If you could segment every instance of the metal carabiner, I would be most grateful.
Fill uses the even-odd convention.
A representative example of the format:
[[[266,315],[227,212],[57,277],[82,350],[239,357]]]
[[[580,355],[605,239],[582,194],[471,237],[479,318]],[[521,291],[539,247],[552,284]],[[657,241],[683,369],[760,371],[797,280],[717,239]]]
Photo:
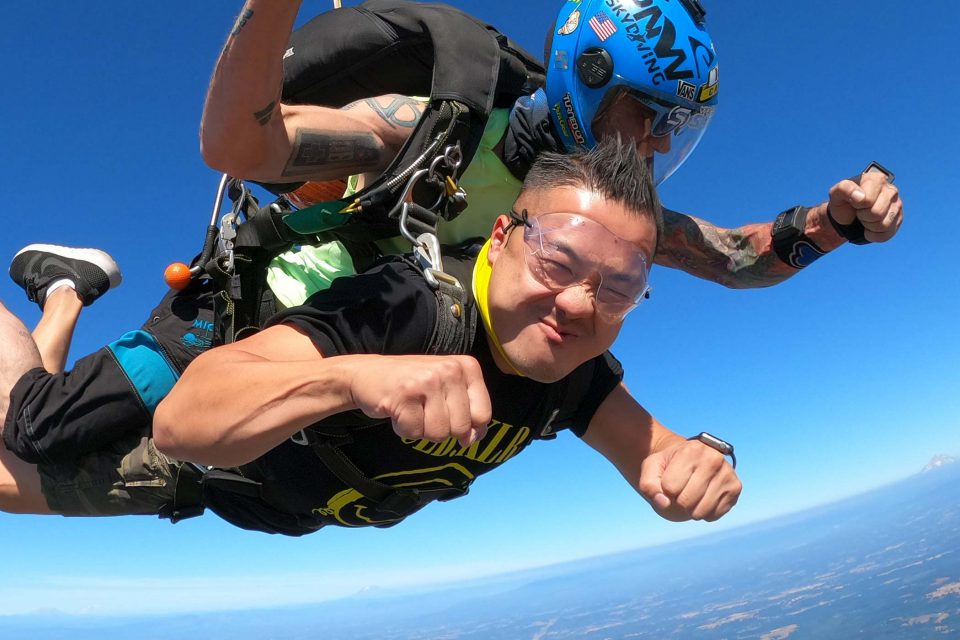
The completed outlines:
[[[429,285],[435,289],[440,288],[440,281],[452,286],[462,289],[462,285],[457,278],[445,272],[443,268],[440,244],[437,236],[431,233],[424,233],[416,238],[414,250],[414,259],[418,262]]]
[[[238,224],[237,220],[238,214],[233,211],[222,216],[219,227],[219,238],[220,256],[226,255],[226,271],[231,274],[234,269],[234,244],[233,240],[236,238]]]

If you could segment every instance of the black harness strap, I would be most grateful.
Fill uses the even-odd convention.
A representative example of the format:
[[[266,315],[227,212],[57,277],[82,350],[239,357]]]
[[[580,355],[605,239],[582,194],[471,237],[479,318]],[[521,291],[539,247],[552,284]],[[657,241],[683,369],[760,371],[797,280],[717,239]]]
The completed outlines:
[[[350,435],[335,437],[328,435],[321,435],[307,428],[304,433],[307,442],[322,464],[344,484],[357,491],[376,505],[377,509],[401,517],[433,500],[448,500],[465,495],[468,491],[469,487],[446,487],[438,489],[429,489],[406,487],[396,487],[378,481],[367,476],[339,448],[351,442]]]
[[[449,500],[467,494],[469,486],[430,489],[394,487],[371,478],[358,468],[339,448],[352,442],[349,427],[335,430],[308,428],[302,432],[308,444],[326,468],[346,485],[354,489],[376,504],[378,509],[401,516],[432,500]],[[469,353],[472,347],[477,319],[476,307],[469,298],[467,291],[459,284],[460,278],[438,279],[435,289],[437,307],[437,319],[427,350],[428,355]]]

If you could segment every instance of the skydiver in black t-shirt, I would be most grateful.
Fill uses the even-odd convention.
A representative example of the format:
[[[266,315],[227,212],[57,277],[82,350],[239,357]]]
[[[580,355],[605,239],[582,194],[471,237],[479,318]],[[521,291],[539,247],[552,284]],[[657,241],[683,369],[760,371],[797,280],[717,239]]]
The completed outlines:
[[[351,282],[342,279],[302,307],[279,314],[266,329],[251,338],[207,352],[192,363],[156,412],[154,434],[158,447],[172,457],[220,467],[240,467],[250,478],[276,487],[271,497],[231,494],[208,504],[239,525],[256,502],[261,521],[292,514],[303,521],[379,524],[388,517],[358,494],[331,491],[321,485],[328,474],[299,436],[303,429],[343,412],[358,410],[382,424],[358,431],[343,452],[368,475],[396,485],[411,482],[421,487],[466,483],[518,451],[543,425],[530,422],[552,398],[550,391],[563,390],[579,367],[594,367],[585,402],[565,423],[608,459],[663,517],[674,520],[719,518],[734,505],[742,487],[733,469],[717,450],[674,434],[650,416],[623,387],[617,367],[606,354],[628,313],[648,294],[647,275],[656,245],[660,206],[647,170],[633,146],[613,142],[589,153],[542,156],[531,172],[511,215],[500,215],[472,273],[472,288],[483,324],[471,356],[421,356],[432,329],[428,292],[401,262],[390,262]],[[215,391],[228,375],[234,392],[225,397]]]
[[[393,257],[360,275],[342,278],[301,306],[282,311],[257,335],[197,356],[156,411],[151,432],[131,434],[78,459],[29,464],[1,459],[0,508],[10,511],[80,515],[162,514],[176,520],[209,509],[240,527],[299,536],[328,525],[389,527],[430,502],[462,496],[477,477],[519,454],[529,443],[568,427],[610,461],[662,517],[672,520],[719,518],[735,504],[742,488],[721,441],[705,436],[690,441],[671,432],[649,415],[623,386],[620,366],[608,352],[626,316],[648,295],[647,277],[660,229],[660,208],[648,170],[634,146],[611,140],[588,153],[545,154],[537,161],[512,212],[497,219],[491,237],[473,260],[450,257],[444,262],[470,292],[479,318],[468,354],[430,355],[440,312],[434,291],[411,260]],[[88,387],[103,392],[104,381],[93,371]]]

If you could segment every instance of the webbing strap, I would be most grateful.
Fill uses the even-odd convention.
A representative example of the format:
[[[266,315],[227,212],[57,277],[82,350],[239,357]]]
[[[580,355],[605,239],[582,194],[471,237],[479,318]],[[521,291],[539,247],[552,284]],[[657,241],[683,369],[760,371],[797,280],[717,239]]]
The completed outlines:
[[[376,504],[378,509],[403,518],[414,510],[434,499],[447,500],[464,495],[467,491],[467,487],[459,488],[425,489],[419,488],[396,487],[380,482],[365,475],[343,452],[338,446],[350,442],[349,436],[335,438],[320,435],[309,429],[303,431],[310,447],[327,469],[332,473],[345,485],[355,490]]]
[[[434,489],[397,488],[367,477],[343,452],[339,447],[351,441],[349,429],[336,433],[322,432],[308,428],[303,431],[306,442],[329,471],[347,486],[357,491],[376,504],[379,509],[401,516],[433,499],[447,500],[464,495],[469,487]],[[475,305],[471,304],[466,290],[458,284],[456,279],[439,279],[434,289],[437,303],[437,318],[427,351],[431,355],[468,353],[471,349],[477,318]]]
[[[205,510],[202,502],[201,471],[190,463],[181,463],[177,469],[176,483],[173,501],[162,508],[159,514],[160,518],[168,518],[174,524],[182,520],[202,515]]]
[[[437,302],[437,320],[427,351],[431,355],[469,353],[475,332],[476,312],[474,305],[468,303],[466,291],[462,287],[445,280],[437,280],[438,285],[435,291]]]
[[[191,463],[180,463],[177,473],[175,492],[172,502],[160,509],[159,517],[170,519],[173,524],[182,520],[202,515],[205,510],[203,495],[205,487],[215,487],[216,489],[253,497],[260,497],[262,484],[233,471],[222,469],[203,469]]]

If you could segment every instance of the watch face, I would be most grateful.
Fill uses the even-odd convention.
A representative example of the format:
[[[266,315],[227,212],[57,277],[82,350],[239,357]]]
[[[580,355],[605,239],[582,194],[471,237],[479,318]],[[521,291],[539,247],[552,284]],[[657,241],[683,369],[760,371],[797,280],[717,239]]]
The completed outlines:
[[[785,239],[789,239],[803,234],[805,226],[805,218],[802,222],[803,226],[797,224],[798,213],[804,210],[802,207],[797,206],[780,213],[775,220],[771,233],[774,240]]]

